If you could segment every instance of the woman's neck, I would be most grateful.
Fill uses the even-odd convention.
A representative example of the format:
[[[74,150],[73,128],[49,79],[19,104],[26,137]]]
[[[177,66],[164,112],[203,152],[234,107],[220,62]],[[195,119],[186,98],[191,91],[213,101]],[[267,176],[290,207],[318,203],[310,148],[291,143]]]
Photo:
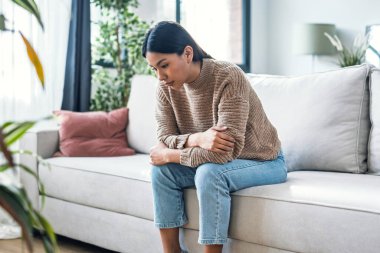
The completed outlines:
[[[201,70],[202,66],[202,62],[200,61],[196,61],[198,62],[193,62],[190,69],[190,73],[187,84],[188,83],[194,82],[200,75]]]

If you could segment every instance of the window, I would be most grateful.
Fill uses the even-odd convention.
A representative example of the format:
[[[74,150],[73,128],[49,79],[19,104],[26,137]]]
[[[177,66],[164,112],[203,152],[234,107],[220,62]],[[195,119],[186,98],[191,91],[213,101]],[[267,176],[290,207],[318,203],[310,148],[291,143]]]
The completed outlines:
[[[228,61],[238,64],[245,72],[250,70],[250,6],[250,0],[176,0],[176,20],[184,26],[203,49],[215,59]]]
[[[237,64],[245,71],[250,71],[250,0],[158,0],[154,1],[148,0],[139,0],[139,7],[136,11],[137,15],[144,20],[150,22],[157,22],[163,20],[175,20],[185,27],[204,50],[216,59],[232,62]],[[93,22],[99,15],[95,11],[91,11]],[[92,27],[92,36],[96,38],[96,29]]]

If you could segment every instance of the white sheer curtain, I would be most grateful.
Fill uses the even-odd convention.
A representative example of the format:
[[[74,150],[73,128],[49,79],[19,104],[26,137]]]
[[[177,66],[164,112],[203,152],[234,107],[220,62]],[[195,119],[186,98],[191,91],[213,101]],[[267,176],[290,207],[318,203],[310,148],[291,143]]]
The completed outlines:
[[[36,4],[38,5],[44,25],[44,32],[40,27],[36,19],[23,9],[13,4],[11,0],[0,0],[0,13],[3,13],[7,19],[7,28],[15,30],[15,33],[5,32],[0,32],[0,124],[10,120],[14,120],[19,121],[23,120],[38,119],[50,115],[53,110],[60,109],[62,101],[66,55],[68,39],[71,9],[71,0],[36,0]],[[25,47],[18,32],[19,29],[28,39],[38,54],[43,66],[45,75],[45,91],[42,89],[34,69],[28,58]],[[11,238],[16,238],[20,236],[20,229],[16,223],[0,207],[0,239]],[[7,172],[5,173],[0,173],[0,181],[13,174]],[[3,158],[0,153],[0,163]]]
[[[4,13],[8,20],[7,24],[9,28],[22,31],[29,40],[37,52],[44,68],[45,78],[45,92],[41,87],[34,69],[27,56],[25,48],[20,36],[17,32],[13,33],[7,32],[0,33],[0,123],[9,120],[14,120],[37,119],[51,114],[52,110],[60,109],[63,93],[64,74],[70,18],[71,8],[71,0],[37,0],[36,2],[40,10],[45,29],[43,32],[35,18],[19,7],[14,5],[11,0],[0,0],[0,12]]]

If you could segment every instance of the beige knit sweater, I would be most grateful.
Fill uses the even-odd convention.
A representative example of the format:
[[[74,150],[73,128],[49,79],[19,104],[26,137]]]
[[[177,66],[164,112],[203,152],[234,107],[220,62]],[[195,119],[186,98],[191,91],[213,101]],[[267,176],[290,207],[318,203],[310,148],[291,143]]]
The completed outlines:
[[[180,164],[192,167],[196,167],[206,162],[222,164],[238,158],[245,159],[271,160],[276,158],[280,148],[280,143],[276,130],[267,117],[258,96],[252,88],[243,71],[237,65],[211,59],[204,59],[200,75],[194,82],[184,84],[180,90],[174,90],[160,84],[157,90],[156,118],[158,125],[157,134],[158,140],[163,142],[171,149],[181,149]],[[234,150],[227,154],[221,154],[198,147],[185,148],[185,144],[189,135],[193,133],[202,132],[216,125],[227,126],[226,133],[235,139]]]

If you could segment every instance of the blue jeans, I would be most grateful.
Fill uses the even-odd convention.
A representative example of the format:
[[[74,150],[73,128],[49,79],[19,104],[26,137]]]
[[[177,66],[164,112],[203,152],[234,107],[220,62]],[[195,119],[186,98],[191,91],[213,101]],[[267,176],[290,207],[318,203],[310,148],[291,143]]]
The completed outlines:
[[[171,163],[165,165],[152,167],[152,182],[154,202],[154,221],[157,228],[170,228],[181,227],[188,222],[184,206],[183,189],[195,186],[197,190],[197,195],[199,203],[199,236],[198,243],[203,244],[223,244],[227,242],[229,220],[230,218],[231,198],[230,193],[236,191],[246,188],[255,186],[282,183],[286,181],[287,177],[287,170],[282,151],[280,151],[277,159],[267,161],[257,160],[249,160],[237,159],[224,164],[205,163],[196,168],[187,167],[179,164]]]

